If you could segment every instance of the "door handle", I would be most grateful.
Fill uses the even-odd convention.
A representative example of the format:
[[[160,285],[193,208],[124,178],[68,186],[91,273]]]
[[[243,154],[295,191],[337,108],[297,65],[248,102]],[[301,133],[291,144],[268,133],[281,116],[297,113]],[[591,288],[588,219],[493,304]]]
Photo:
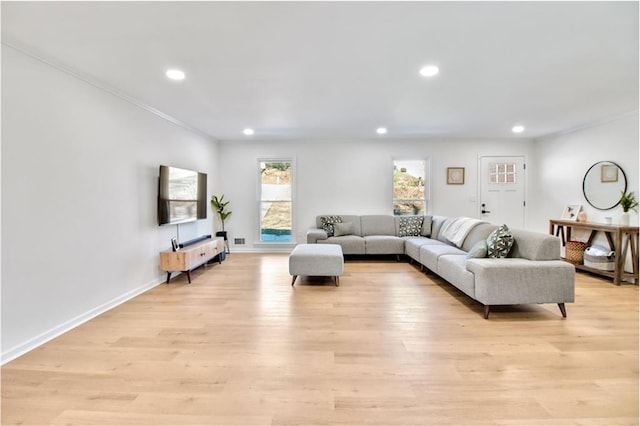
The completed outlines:
[[[482,214],[491,213],[490,211],[486,210],[485,209],[486,205],[487,204],[483,203],[481,205],[482,209],[481,212]]]

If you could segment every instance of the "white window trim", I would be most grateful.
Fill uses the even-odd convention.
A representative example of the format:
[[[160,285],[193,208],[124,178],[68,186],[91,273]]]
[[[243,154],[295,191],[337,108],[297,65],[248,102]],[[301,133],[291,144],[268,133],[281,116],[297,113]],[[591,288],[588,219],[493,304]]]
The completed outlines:
[[[256,218],[257,238],[253,245],[254,247],[293,246],[297,245],[296,206],[297,181],[296,162],[296,157],[258,157],[256,165],[257,174],[256,179],[256,199],[255,212],[257,212]],[[260,217],[261,201],[261,195],[262,184],[260,174],[260,165],[264,162],[270,163],[285,162],[291,162],[291,216],[291,241],[261,241],[261,224]]]

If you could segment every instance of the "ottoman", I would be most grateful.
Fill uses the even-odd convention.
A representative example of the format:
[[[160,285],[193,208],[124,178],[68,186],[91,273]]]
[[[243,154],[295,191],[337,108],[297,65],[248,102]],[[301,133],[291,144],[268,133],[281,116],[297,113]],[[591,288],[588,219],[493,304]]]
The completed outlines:
[[[294,248],[289,257],[289,272],[293,277],[291,285],[293,286],[298,275],[311,276],[329,276],[334,277],[336,286],[339,286],[339,276],[343,274],[344,268],[344,263],[342,249],[340,245],[334,244],[299,244]]]

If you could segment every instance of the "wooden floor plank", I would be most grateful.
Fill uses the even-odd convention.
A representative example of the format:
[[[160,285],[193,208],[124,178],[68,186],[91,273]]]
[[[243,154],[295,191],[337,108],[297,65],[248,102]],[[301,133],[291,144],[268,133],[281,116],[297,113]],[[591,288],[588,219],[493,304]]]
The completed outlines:
[[[141,425],[490,425],[638,425],[638,286],[627,284],[619,286],[593,275],[578,273],[576,284],[576,303],[567,304],[568,318],[562,318],[556,304],[494,307],[490,320],[482,319],[483,307],[432,273],[424,274],[416,265],[383,258],[347,260],[339,288],[324,277],[301,277],[292,289],[286,254],[231,254],[223,263],[195,270],[189,285],[184,277],[177,277],[96,318],[2,367],[2,424]]]

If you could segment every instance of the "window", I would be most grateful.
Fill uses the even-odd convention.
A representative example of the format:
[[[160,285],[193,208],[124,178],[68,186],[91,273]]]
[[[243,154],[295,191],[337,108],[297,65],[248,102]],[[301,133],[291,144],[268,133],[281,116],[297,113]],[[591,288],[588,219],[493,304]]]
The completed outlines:
[[[427,205],[425,188],[426,164],[426,160],[393,160],[393,209],[394,215],[422,215],[427,213]]]
[[[259,192],[260,242],[291,242],[292,236],[292,160],[273,160],[267,161],[261,160],[259,164],[260,179]]]
[[[493,184],[502,183],[516,183],[516,163],[489,163],[489,182]]]

